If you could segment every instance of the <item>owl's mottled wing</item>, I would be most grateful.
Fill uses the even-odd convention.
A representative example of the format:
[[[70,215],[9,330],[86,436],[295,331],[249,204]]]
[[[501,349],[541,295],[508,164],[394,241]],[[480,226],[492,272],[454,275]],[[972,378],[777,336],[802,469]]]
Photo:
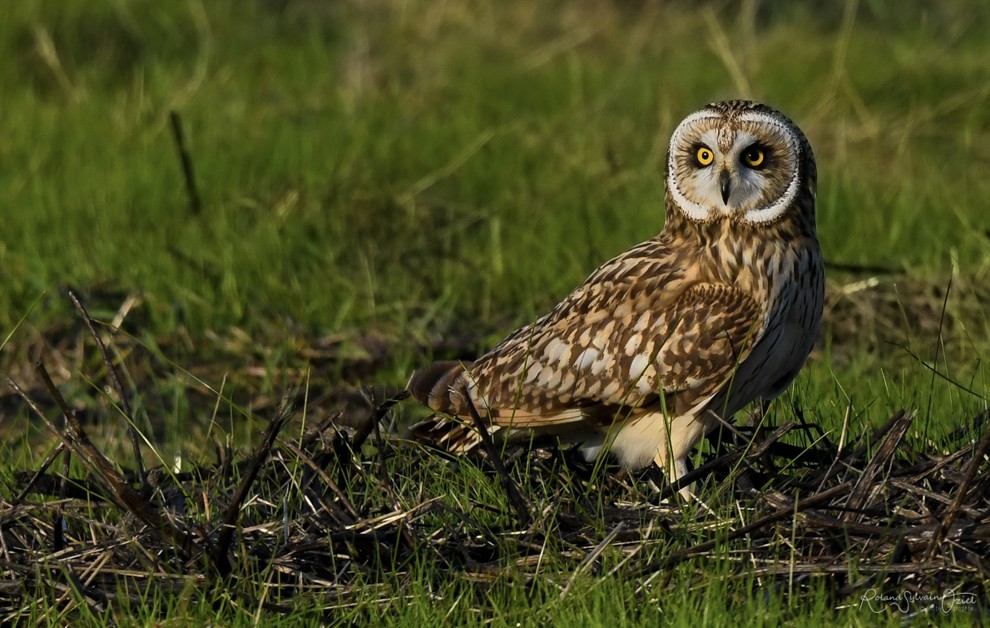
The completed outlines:
[[[634,286],[601,285],[564,303],[544,319],[512,336],[469,368],[467,386],[474,404],[487,411],[493,425],[533,428],[577,421],[610,422],[625,411],[661,407],[674,414],[684,413],[728,385],[736,366],[743,360],[758,339],[761,310],[750,296],[728,284],[695,283],[678,292],[673,299],[653,282],[641,280]],[[609,299],[609,292],[620,292],[621,299]]]
[[[409,386],[415,396],[433,409],[471,422],[465,389],[477,410],[496,426],[541,430],[578,422],[608,423],[636,411],[662,409],[679,415],[708,399],[729,383],[736,368],[762,336],[763,311],[749,294],[732,285],[702,282],[686,274],[675,260],[658,259],[654,251],[636,249],[602,267],[547,315],[511,335],[473,364],[437,364],[413,376]]]

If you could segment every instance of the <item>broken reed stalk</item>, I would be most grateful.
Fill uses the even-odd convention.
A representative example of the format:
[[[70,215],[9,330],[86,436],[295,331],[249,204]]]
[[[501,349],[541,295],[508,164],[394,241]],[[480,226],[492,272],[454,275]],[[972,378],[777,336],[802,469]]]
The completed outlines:
[[[230,573],[231,569],[228,553],[240,514],[241,507],[264,462],[266,461],[279,432],[292,415],[292,410],[288,395],[282,400],[276,413],[265,432],[263,439],[254,452],[251,462],[223,515],[220,534],[210,556],[212,565],[221,576],[225,577]]]
[[[661,562],[661,569],[669,569],[678,563],[692,557],[711,550],[719,544],[743,537],[779,521],[793,516],[801,511],[826,501],[849,490],[851,485],[848,481],[838,485],[802,499],[796,499],[791,505],[740,528],[723,537],[711,539],[691,547],[675,552]]]
[[[508,472],[489,432],[466,390],[462,392],[467,403],[468,409],[481,439],[482,445],[493,464],[500,479],[501,484],[511,506],[516,512],[521,522],[527,524],[532,520],[529,506]]]
[[[854,460],[863,458],[869,449],[877,446],[886,436],[889,431],[903,418],[906,413],[904,410],[898,410],[867,439],[859,445],[851,452],[847,456]]]
[[[394,484],[388,476],[385,462],[384,443],[380,428],[380,419],[373,421],[374,434],[376,441],[376,451],[378,475],[377,479],[380,484],[388,494],[394,508],[401,509],[401,500],[395,489]],[[415,548],[417,544],[408,526],[402,525],[399,531],[402,536],[410,548]]]
[[[298,446],[290,441],[278,437],[277,442],[302,461],[312,472],[317,477],[327,485],[343,506],[343,510],[335,508],[331,511],[336,519],[346,525],[350,525],[362,518],[347,495],[325,470]]]
[[[128,511],[157,533],[164,534],[186,559],[191,549],[191,540],[186,534],[162,519],[154,509],[130,485],[107,458],[93,445],[77,419],[54,384],[43,363],[37,362],[36,369],[50,395],[57,405],[66,421],[66,428],[64,432],[56,427],[20,386],[8,378],[7,383],[14,391],[56,436],[87,465],[107,488],[109,496],[122,508]]]
[[[105,344],[102,340],[87,310],[75,292],[70,289],[67,294],[92,335],[107,369],[111,383],[117,394],[122,412],[127,423],[134,455],[136,468],[142,495],[148,495],[149,491],[148,481],[141,452],[140,437],[134,422],[134,418],[128,396],[127,396],[116,368]]]
[[[274,437],[283,456],[295,456],[299,464],[265,464],[275,450],[262,446],[242,458],[243,479],[232,483],[220,466],[181,480],[191,502],[225,500],[233,493],[250,493],[220,517],[182,524],[205,533],[234,535],[225,552],[229,562],[276,569],[283,576],[264,583],[267,591],[259,602],[234,585],[224,590],[242,604],[285,614],[300,606],[284,602],[296,596],[325,611],[363,602],[362,591],[392,581],[415,557],[436,556],[437,578],[468,578],[481,587],[515,578],[531,581],[543,577],[544,554],[565,560],[574,569],[563,573],[560,596],[566,599],[612,548],[626,556],[602,578],[644,579],[641,586],[650,586],[655,576],[669,579],[655,591],[661,594],[686,560],[698,561],[689,568],[704,572],[707,561],[724,561],[724,547],[740,558],[728,579],[758,575],[757,592],[787,585],[796,575],[826,579],[828,604],[847,604],[865,588],[978,591],[990,573],[983,560],[990,538],[990,515],[981,472],[990,438],[986,433],[978,445],[944,457],[911,456],[908,463],[895,454],[907,445],[899,434],[909,419],[904,414],[866,438],[877,445],[870,457],[845,458],[826,490],[814,489],[823,471],[812,463],[776,473],[770,460],[779,437],[791,427],[785,424],[769,435],[758,435],[749,448],[716,458],[726,470],[711,503],[722,510],[689,515],[682,510],[626,503],[628,485],[607,473],[590,480],[581,465],[562,475],[557,457],[536,454],[523,469],[550,491],[552,517],[533,517],[534,524],[502,516],[499,523],[483,523],[471,513],[486,506],[478,503],[443,503],[444,495],[423,496],[419,482],[393,484],[397,503],[382,508],[383,487],[366,459],[340,495],[321,482],[314,495],[291,471],[309,467],[325,481],[350,464],[344,457],[319,458],[299,439]],[[33,567],[51,560],[50,545],[20,549],[20,539],[42,537],[32,533],[61,503],[36,503],[0,525],[0,567],[54,592],[60,604],[119,609],[121,589],[146,586],[173,597],[178,591],[166,582],[200,582],[214,576],[220,560],[188,560],[169,574],[137,567],[142,555],[95,550],[59,554],[68,571]],[[432,472],[433,454],[414,448],[388,460],[402,477]],[[743,468],[767,474],[778,487],[768,493],[734,488],[732,475]],[[843,521],[855,488],[864,476],[874,483],[860,521]],[[107,548],[129,545],[125,528],[95,526],[93,540]],[[301,490],[313,507],[304,511],[280,508],[277,497]],[[5,597],[0,581],[0,618],[19,618],[20,598]],[[737,506],[752,514],[753,522],[733,531],[722,527]],[[600,507],[573,495],[575,478],[587,491],[600,494]],[[949,525],[931,560],[925,560],[926,546],[944,523]],[[141,552],[156,552],[163,537],[153,537],[133,546]],[[787,592],[801,602],[819,588],[803,585]],[[319,446],[320,455],[337,451],[339,442]],[[252,503],[252,525],[244,521],[246,504]],[[666,531],[660,540],[652,533],[658,526]],[[848,583],[852,571],[863,576]],[[952,519],[952,504],[962,499]],[[268,592],[280,602],[267,603]],[[233,526],[219,520],[234,517]],[[561,543],[546,543],[551,535]]]
[[[56,552],[61,551],[65,546],[65,537],[64,533],[65,521],[63,509],[60,507],[55,510],[53,525],[53,546]],[[59,484],[59,491],[58,496],[60,504],[64,503],[67,495],[68,480],[71,460],[71,451],[63,449],[62,472]],[[67,427],[63,421],[63,430]]]
[[[930,560],[938,545],[949,531],[961,507],[962,503],[977,472],[984,462],[983,458],[990,447],[990,424],[988,424],[975,450],[971,459],[967,465],[961,482],[943,520],[934,533],[925,556]],[[990,418],[990,414],[986,410],[980,413],[985,418]]]
[[[190,207],[192,214],[197,216],[201,211],[201,202],[195,178],[192,160],[186,146],[181,119],[177,111],[171,110],[169,114],[169,120],[174,142],[177,150],[181,165]]]
[[[864,442],[859,445],[853,450],[838,451],[834,461],[816,480],[822,486],[842,471],[843,466],[839,463],[846,460],[853,461],[862,459],[870,447],[875,447],[905,414],[905,410],[898,410],[879,428]]]
[[[394,405],[410,396],[410,391],[402,390],[376,406],[372,415],[360,428],[354,435],[350,443],[350,456],[356,455],[372,433],[376,435],[378,442],[377,454],[380,474],[384,471],[384,455],[381,445],[383,441],[380,432],[380,423]],[[383,488],[393,499],[393,503],[397,504],[398,500],[391,482],[384,476],[378,479]],[[401,531],[402,535],[411,548],[415,546],[415,541],[407,528],[403,527]],[[334,488],[335,484],[331,483],[332,490],[340,490]]]
[[[559,595],[559,600],[564,600],[567,596],[572,586],[578,577],[588,569],[591,565],[605,550],[625,528],[627,523],[620,521],[609,533],[582,561],[574,571],[565,586],[561,591]]]
[[[673,482],[668,482],[660,492],[660,500],[669,499],[679,492],[682,488],[690,486],[695,482],[705,478],[718,469],[737,467],[732,477],[738,476],[738,466],[747,464],[747,461],[759,458],[766,454],[775,443],[798,424],[789,422],[780,426],[766,438],[762,440],[751,451],[741,450],[733,451],[712,460],[685,474]],[[754,443],[751,439],[746,447],[753,447]]]
[[[58,456],[65,450],[65,444],[60,441],[56,447],[46,458],[36,472],[34,472],[29,480],[18,494],[14,497],[13,504],[20,504],[32,490]]]
[[[355,433],[351,441],[350,446],[353,452],[358,452],[370,436],[379,422],[385,417],[390,409],[397,403],[411,396],[409,392],[404,390],[387,399],[377,406],[369,420],[362,425]]]
[[[875,480],[882,469],[892,458],[907,432],[910,425],[914,419],[915,413],[900,413],[895,421],[890,422],[882,441],[856,483],[846,504],[847,511],[844,517],[845,521],[852,522],[861,520],[864,514],[860,511],[865,504],[870,493],[876,486]]]

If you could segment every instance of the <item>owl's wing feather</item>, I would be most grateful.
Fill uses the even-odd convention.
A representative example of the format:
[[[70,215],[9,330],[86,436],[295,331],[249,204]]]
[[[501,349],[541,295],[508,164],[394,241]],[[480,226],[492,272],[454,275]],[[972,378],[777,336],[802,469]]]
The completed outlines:
[[[548,314],[515,332],[473,363],[441,362],[414,374],[407,386],[417,400],[444,415],[412,427],[412,435],[461,452],[477,443],[469,405],[488,420],[492,430],[528,428],[534,433],[562,433],[590,426],[606,426],[633,413],[659,410],[678,415],[696,408],[731,383],[735,368],[762,337],[764,314],[758,302],[741,288],[727,284],[706,282],[684,270],[687,265],[671,253],[670,243],[654,238],[603,265]]]
[[[605,423],[613,421],[621,410],[660,406],[679,415],[728,384],[734,371],[759,339],[762,313],[752,297],[728,284],[694,283],[672,297],[642,277],[632,289],[605,284],[581,294],[519,334],[512,336],[478,361],[465,374],[473,403],[487,410],[494,425],[533,428],[588,419]],[[619,299],[610,298],[609,292],[620,292]]]

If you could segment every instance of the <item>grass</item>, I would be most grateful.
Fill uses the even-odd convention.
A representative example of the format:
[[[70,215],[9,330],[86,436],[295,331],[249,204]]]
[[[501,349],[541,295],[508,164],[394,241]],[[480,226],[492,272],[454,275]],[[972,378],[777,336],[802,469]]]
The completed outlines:
[[[212,438],[248,451],[287,388],[305,391],[296,420],[311,424],[336,411],[361,417],[370,411],[353,390],[362,385],[394,387],[432,357],[472,355],[551,306],[602,261],[657,232],[662,224],[662,172],[667,139],[677,120],[711,99],[743,95],[766,101],[790,114],[812,139],[819,165],[818,229],[831,269],[824,342],[791,390],[770,409],[775,423],[791,420],[798,409],[833,435],[860,438],[902,408],[919,412],[905,440],[917,450],[945,454],[978,440],[984,427],[973,420],[986,406],[990,245],[985,168],[990,156],[989,8],[974,0],[904,7],[853,1],[833,4],[592,2],[321,2],[306,0],[164,3],[136,0],[59,4],[28,0],[8,8],[1,24],[0,202],[6,208],[0,249],[4,288],[0,296],[0,365],[37,398],[45,397],[31,366],[42,357],[69,402],[87,414],[92,438],[129,462],[126,430],[104,385],[107,370],[63,294],[66,285],[82,290],[94,318],[121,328],[112,338],[148,459],[197,465],[210,459]],[[521,590],[508,579],[480,588],[448,574],[426,555],[405,577],[372,581],[351,619],[414,624],[447,618],[461,623],[550,621],[653,623],[655,607],[620,605],[640,583],[579,573],[565,601],[550,581]],[[728,615],[864,623],[870,619],[821,595],[815,605],[798,608],[784,591],[752,599],[752,580],[722,580],[718,564],[702,559],[689,568],[701,578],[673,585],[656,604],[671,623],[719,622]],[[0,396],[5,460],[0,476],[14,493],[13,471],[37,468],[53,442],[15,396]],[[117,609],[114,618],[184,617],[250,624],[258,612],[189,585],[183,594],[153,599],[141,609]],[[399,493],[446,494],[463,505],[501,503],[499,487],[467,465],[452,470],[434,460]],[[168,120],[172,111],[180,115],[203,203],[199,213],[190,208]],[[51,618],[52,592],[39,592],[33,618]],[[434,602],[376,604],[400,593]],[[405,405],[395,410],[399,425],[420,414]],[[498,528],[504,512],[478,519]],[[299,607],[298,621],[318,618]]]

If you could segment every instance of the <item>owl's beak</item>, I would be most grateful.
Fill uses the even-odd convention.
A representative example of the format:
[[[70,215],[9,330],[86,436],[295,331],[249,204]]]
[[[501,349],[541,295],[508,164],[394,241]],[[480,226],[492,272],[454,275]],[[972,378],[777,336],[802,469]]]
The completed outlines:
[[[723,202],[727,205],[731,194],[731,177],[729,171],[723,170],[720,174],[720,189]]]

